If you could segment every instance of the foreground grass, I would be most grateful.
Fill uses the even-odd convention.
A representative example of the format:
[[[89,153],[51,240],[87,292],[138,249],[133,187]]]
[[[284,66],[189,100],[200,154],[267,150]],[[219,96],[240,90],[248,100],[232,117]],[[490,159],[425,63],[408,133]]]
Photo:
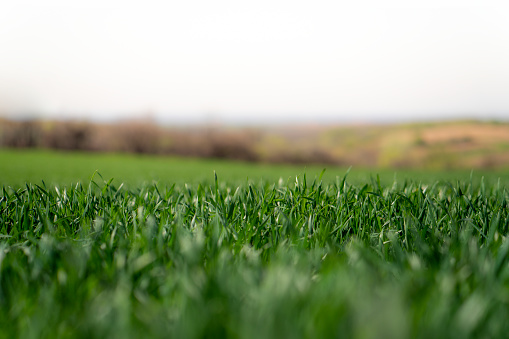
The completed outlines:
[[[95,337],[99,338],[170,337],[314,338],[322,337],[373,338],[396,338],[505,337],[509,331],[509,291],[508,192],[503,184],[472,184],[468,181],[423,184],[413,181],[397,181],[388,186],[376,180],[353,185],[343,178],[329,183],[300,177],[291,181],[233,184],[216,179],[209,183],[166,185],[149,184],[124,188],[112,182],[93,181],[85,185],[50,186],[30,184],[13,189],[4,186],[0,202],[0,337]]]

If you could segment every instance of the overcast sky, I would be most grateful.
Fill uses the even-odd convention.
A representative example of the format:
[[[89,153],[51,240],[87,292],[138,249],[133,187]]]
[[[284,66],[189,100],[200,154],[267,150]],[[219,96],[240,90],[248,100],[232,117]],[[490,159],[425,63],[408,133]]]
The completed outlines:
[[[374,0],[340,1],[288,1],[268,0],[246,1],[232,0],[138,1],[102,0],[98,1],[20,0],[4,1],[0,8],[0,111],[15,117],[30,111],[46,117],[63,117],[109,119],[145,115],[169,122],[218,120],[223,122],[298,121],[356,121],[468,117],[509,119],[509,1],[477,0],[378,1]]]

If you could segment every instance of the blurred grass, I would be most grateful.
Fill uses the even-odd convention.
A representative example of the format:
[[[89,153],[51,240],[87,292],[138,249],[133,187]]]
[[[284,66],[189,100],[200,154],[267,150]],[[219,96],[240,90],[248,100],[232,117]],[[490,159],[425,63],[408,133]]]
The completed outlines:
[[[281,179],[285,182],[289,180],[294,181],[296,176],[304,177],[304,173],[311,181],[326,169],[322,179],[327,183],[334,182],[348,171],[348,167],[340,167],[329,165],[298,165],[255,163],[223,160],[188,158],[169,156],[139,155],[106,153],[64,152],[44,150],[22,150],[0,149],[0,185],[17,187],[24,186],[26,182],[39,183],[43,180],[49,185],[68,185],[78,182],[87,183],[96,171],[106,180],[113,179],[113,183],[122,183],[133,187],[148,183],[157,182],[164,185],[178,183],[206,182],[211,183],[216,172],[219,177],[232,183],[239,184],[249,181],[257,183],[261,181],[272,182]],[[357,184],[370,182],[378,175],[382,184],[389,185],[396,179],[401,182],[408,180],[425,184],[430,184],[438,180],[449,181],[469,181],[471,176],[474,184],[478,184],[483,176],[486,184],[495,184],[500,179],[501,184],[509,184],[509,170],[447,170],[403,169],[353,167],[348,174],[348,181]]]

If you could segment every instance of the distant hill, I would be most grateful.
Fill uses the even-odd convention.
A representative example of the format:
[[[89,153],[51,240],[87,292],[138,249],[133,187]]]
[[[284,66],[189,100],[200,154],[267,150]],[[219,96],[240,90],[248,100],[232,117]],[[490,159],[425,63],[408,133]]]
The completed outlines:
[[[288,128],[265,134],[260,149],[269,150],[267,156],[277,158],[278,154],[288,157],[297,157],[307,155],[312,158],[312,154],[323,156],[325,160],[347,165],[353,164],[364,166],[416,168],[509,168],[509,123],[472,121],[456,121],[424,123],[378,125],[359,125],[312,128],[308,130],[304,128]]]
[[[402,124],[371,124],[332,126],[279,126],[240,128],[215,126],[210,128],[201,126],[181,128],[161,127],[149,122],[135,121],[112,124],[101,124],[86,122],[37,121],[13,121],[2,119],[0,123],[0,145],[4,147],[30,147],[102,152],[124,152],[180,155],[184,156],[237,159],[247,161],[290,163],[319,163],[373,167],[423,168],[436,169],[459,168],[509,168],[509,123],[472,121],[472,120]]]

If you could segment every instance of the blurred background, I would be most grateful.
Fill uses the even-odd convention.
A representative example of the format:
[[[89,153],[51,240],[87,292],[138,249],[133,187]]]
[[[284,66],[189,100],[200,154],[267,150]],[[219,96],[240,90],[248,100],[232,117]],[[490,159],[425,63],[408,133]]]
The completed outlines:
[[[21,0],[0,5],[0,142],[3,147],[165,154],[268,162],[317,163],[374,167],[477,168],[509,168],[509,20],[509,2],[490,0],[434,0],[423,2],[361,0],[357,1],[203,1],[49,1]]]

